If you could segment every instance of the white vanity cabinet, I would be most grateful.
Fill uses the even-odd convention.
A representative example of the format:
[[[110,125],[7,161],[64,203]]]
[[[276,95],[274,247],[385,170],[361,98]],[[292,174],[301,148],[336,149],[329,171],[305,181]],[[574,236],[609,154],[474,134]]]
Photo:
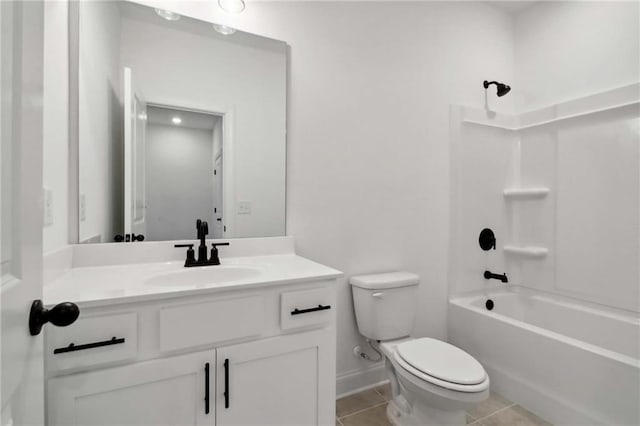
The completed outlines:
[[[335,374],[333,346],[328,344],[334,337],[326,331],[321,331],[281,337],[231,346],[218,349],[217,389],[222,390],[218,392],[216,420],[218,426],[265,425],[294,426],[324,424],[333,424],[335,420],[325,407],[335,404]]]
[[[215,413],[212,397],[215,387],[213,372],[215,364],[215,350],[131,364],[124,366],[80,373],[49,379],[47,389],[48,423],[52,425],[80,426],[99,425],[109,426],[122,425],[213,425]],[[209,394],[209,409],[207,414],[207,390]]]
[[[335,410],[335,279],[262,288],[257,290],[240,290],[98,307],[81,307],[81,315],[75,324],[66,328],[49,327],[46,331],[47,424],[52,426],[121,425],[296,425],[334,425]]]

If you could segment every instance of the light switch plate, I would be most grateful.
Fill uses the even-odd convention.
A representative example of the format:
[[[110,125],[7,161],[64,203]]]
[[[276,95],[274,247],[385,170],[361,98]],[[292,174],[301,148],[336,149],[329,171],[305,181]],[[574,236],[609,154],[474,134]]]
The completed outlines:
[[[251,214],[251,202],[247,201],[240,201],[238,204],[238,214]]]

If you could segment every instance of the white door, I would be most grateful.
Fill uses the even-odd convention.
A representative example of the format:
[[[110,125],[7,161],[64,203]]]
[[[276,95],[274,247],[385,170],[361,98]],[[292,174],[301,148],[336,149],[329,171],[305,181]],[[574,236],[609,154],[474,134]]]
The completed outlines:
[[[53,426],[83,426],[102,425],[106,426],[167,425],[215,425],[214,376],[215,350],[191,354],[137,363],[129,365],[50,379],[47,385],[48,425]]]
[[[219,239],[224,237],[223,207],[222,205],[223,195],[222,197],[223,188],[222,181],[223,177],[222,168],[222,152],[221,150],[214,160],[214,180],[213,184],[214,196],[213,198],[214,202],[214,214],[215,222],[213,232],[213,238]]]
[[[146,233],[146,186],[145,180],[146,166],[145,155],[147,111],[147,106],[143,96],[134,84],[134,79],[131,68],[124,67],[124,75],[124,151],[125,155],[124,164],[124,205],[125,241],[128,241],[127,235],[144,237]]]
[[[1,280],[0,288],[1,312],[1,424],[27,425],[44,423],[42,335],[30,336],[28,324],[30,308],[33,301],[42,298],[42,131],[43,67],[43,3],[39,1],[26,2],[0,2],[0,72],[1,76],[0,95],[1,99],[0,122],[1,145],[0,168],[1,223],[0,234]]]
[[[301,334],[279,337],[217,349],[217,400],[216,421],[217,426],[228,426],[269,425],[278,426],[333,425],[335,420],[333,416],[335,372],[331,360],[331,335],[326,330]]]

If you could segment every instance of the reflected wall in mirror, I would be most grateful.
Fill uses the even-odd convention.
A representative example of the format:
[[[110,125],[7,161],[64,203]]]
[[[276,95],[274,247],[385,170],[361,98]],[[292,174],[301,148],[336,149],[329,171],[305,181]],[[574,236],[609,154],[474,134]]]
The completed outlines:
[[[238,31],[230,35],[221,35],[211,23],[183,17],[172,21],[162,18],[154,9],[129,2],[79,2],[78,84],[79,242],[108,242],[142,236],[147,241],[194,239],[196,235],[195,222],[197,218],[209,222],[210,238],[285,236],[286,96],[287,47],[285,43]]]

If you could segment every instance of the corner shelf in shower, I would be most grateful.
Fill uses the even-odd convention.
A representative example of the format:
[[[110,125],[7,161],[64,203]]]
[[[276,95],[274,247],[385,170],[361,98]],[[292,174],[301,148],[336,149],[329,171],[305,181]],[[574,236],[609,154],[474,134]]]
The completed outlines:
[[[550,189],[546,187],[530,187],[528,188],[508,188],[504,190],[504,197],[508,199],[526,199],[543,198],[547,196],[550,191]]]
[[[548,253],[548,249],[544,247],[532,246],[525,246],[505,245],[503,248],[504,252],[508,254],[526,257],[539,258],[546,257]]]

